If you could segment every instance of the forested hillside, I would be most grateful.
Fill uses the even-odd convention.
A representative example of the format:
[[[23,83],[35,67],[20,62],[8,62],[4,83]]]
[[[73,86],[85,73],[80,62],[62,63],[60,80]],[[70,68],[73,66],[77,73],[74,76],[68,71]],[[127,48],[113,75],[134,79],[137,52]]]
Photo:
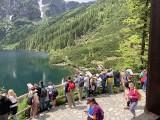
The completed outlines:
[[[94,63],[98,61],[103,61],[105,67],[109,67],[123,69],[126,67],[131,67],[135,69],[138,69],[143,66],[146,67],[147,55],[148,44],[149,18],[149,12],[150,4],[148,0],[100,0],[94,4],[85,6],[77,9],[58,17],[42,21],[36,24],[25,25],[17,24],[19,27],[14,27],[10,34],[3,36],[3,40],[1,41],[2,47],[12,44],[14,49],[30,50],[47,51],[51,53],[50,62],[53,63],[57,63],[65,61],[70,64],[76,66],[83,66],[88,67],[95,66]],[[13,38],[11,40],[6,38]],[[23,20],[22,24],[25,22]]]

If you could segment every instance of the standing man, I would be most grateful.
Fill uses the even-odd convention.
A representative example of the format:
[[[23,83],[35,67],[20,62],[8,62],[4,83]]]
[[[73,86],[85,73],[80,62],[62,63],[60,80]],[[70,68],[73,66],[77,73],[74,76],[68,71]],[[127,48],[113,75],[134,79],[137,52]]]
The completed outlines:
[[[147,71],[145,69],[140,73],[139,77],[141,82],[141,88],[143,88],[144,83],[144,82],[147,77]],[[144,90],[145,89],[143,89],[143,90]]]
[[[40,103],[40,112],[44,111],[46,107],[45,102],[47,95],[47,90],[44,85],[42,80],[41,82],[40,80],[39,85],[40,89],[41,87],[41,94],[39,99]]]
[[[10,111],[10,105],[12,105],[12,103],[7,97],[5,93],[3,93],[0,97],[0,120],[8,120],[8,115]]]
[[[72,108],[72,104],[74,108],[75,106],[74,93],[75,88],[75,84],[71,79],[71,77],[69,77],[66,79],[65,88],[65,92],[67,97],[69,108]]]
[[[86,98],[90,97],[89,96],[89,75],[86,74],[85,78],[84,76],[84,89],[86,94]]]
[[[121,71],[117,70],[113,72],[114,78],[114,82],[116,89],[116,93],[119,93],[120,89],[121,77],[120,72]],[[128,79],[128,81],[129,81],[129,80]]]
[[[106,94],[107,93],[106,86],[106,82],[107,76],[104,70],[101,70],[100,76],[102,80],[102,94]]]
[[[82,102],[83,91],[84,83],[84,76],[83,78],[82,73],[80,73],[80,75],[76,78],[77,79],[73,82],[78,83],[78,92],[79,102]]]

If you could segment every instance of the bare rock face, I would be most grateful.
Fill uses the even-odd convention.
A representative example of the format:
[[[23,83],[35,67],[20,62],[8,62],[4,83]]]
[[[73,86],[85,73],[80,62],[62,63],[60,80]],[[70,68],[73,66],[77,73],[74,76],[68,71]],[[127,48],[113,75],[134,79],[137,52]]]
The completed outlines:
[[[21,19],[25,19],[29,20],[34,21],[40,20],[46,17],[51,17],[59,15],[81,6],[86,4],[81,4],[77,2],[71,1],[73,2],[66,2],[63,0],[1,0],[0,5],[0,20],[8,20],[15,21]]]

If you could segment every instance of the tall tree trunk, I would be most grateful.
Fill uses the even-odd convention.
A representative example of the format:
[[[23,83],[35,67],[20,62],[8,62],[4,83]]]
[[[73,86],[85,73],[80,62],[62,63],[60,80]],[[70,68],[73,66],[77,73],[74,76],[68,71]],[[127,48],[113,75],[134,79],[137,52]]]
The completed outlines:
[[[142,55],[141,60],[142,64],[144,64],[143,55],[144,57],[145,51],[145,46],[147,34],[147,25],[148,13],[149,15],[147,8],[148,10],[149,0],[146,0],[145,7],[145,14],[143,19],[144,23],[143,28],[142,37],[141,50],[141,57]]]
[[[149,53],[148,74],[148,83],[147,88],[146,103],[146,107],[147,111],[151,112],[155,114],[160,115],[160,76],[159,78],[160,70],[160,52],[159,54],[160,48],[160,33],[159,35],[160,29],[160,10],[160,0],[152,0],[151,5],[151,29],[150,34],[149,49]]]

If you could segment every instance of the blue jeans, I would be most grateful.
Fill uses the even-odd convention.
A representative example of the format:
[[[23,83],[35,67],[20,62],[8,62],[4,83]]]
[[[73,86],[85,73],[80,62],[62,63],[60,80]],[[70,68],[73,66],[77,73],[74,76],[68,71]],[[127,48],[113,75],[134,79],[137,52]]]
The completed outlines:
[[[102,82],[102,94],[106,94],[107,93],[106,86],[106,82]]]
[[[146,84],[144,83],[142,88],[145,93],[146,90]]]
[[[65,91],[65,100],[67,104],[68,102],[67,96]]]
[[[136,115],[135,112],[135,109],[134,109],[138,103],[139,102],[131,102],[130,105],[130,110],[135,118]]]
[[[47,109],[51,109],[50,100],[48,100],[47,99],[46,104]]]
[[[86,97],[89,97],[89,91],[88,87],[84,87],[85,93],[86,93]]]
[[[42,111],[46,108],[45,103],[45,99],[47,98],[41,98],[40,96],[39,100],[40,98],[40,111]]]

